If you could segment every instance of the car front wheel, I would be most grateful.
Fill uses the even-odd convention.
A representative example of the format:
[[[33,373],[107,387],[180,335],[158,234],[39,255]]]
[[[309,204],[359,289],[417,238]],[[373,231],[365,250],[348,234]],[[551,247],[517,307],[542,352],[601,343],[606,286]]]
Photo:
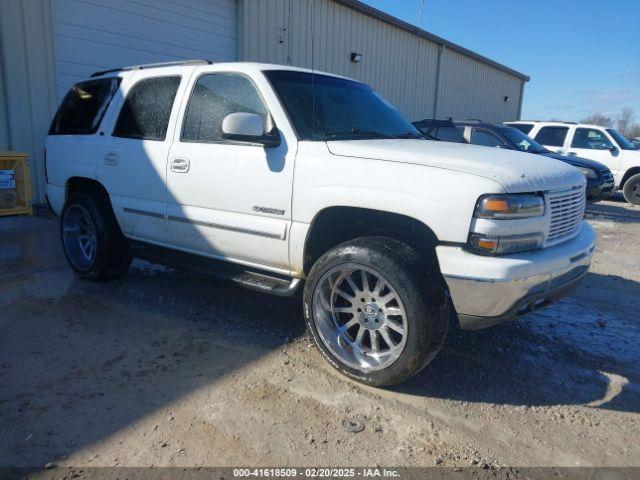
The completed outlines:
[[[304,312],[308,328],[319,350],[336,369],[356,381],[375,386],[389,385],[401,382],[420,371],[433,359],[443,343],[448,324],[448,311],[444,286],[430,277],[417,253],[406,245],[387,237],[364,237],[335,247],[320,258],[311,270],[304,292]]]
[[[640,205],[640,174],[636,174],[627,180],[624,185],[623,190],[623,194],[626,200],[630,203],[634,205]]]

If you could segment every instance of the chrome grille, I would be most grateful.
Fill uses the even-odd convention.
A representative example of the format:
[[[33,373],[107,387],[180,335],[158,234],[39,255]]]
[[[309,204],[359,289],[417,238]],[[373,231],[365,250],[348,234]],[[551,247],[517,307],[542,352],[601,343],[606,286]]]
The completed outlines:
[[[586,202],[586,193],[584,187],[575,187],[577,188],[567,190],[550,192],[547,197],[547,202],[550,212],[550,227],[548,232],[546,241],[547,245],[553,245],[569,239],[577,235],[584,215]]]

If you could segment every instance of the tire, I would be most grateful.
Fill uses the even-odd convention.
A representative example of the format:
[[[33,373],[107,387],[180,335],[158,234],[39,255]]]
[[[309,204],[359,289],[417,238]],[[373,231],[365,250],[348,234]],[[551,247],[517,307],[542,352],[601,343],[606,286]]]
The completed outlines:
[[[319,350],[332,366],[351,379],[372,386],[385,386],[399,383],[419,372],[433,359],[443,344],[448,328],[448,306],[445,283],[429,271],[418,254],[407,245],[387,237],[363,237],[342,244],[325,253],[312,268],[305,285],[303,303],[304,315],[308,330]]]
[[[63,208],[60,223],[60,232],[64,252],[70,266],[78,276],[84,279],[97,282],[109,280],[122,275],[128,270],[132,259],[129,249],[128,242],[121,232],[108,200],[94,194],[81,193],[74,195],[68,199]]]
[[[634,205],[640,205],[640,174],[636,174],[627,180],[624,185],[623,190],[623,194],[626,201]]]

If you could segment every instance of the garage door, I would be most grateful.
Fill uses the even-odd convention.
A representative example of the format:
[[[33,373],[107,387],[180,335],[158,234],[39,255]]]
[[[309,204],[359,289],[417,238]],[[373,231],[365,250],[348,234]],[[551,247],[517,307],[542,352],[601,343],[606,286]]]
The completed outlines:
[[[71,85],[87,77],[95,71],[129,65],[186,59],[208,59],[214,61],[234,61],[237,57],[237,9],[236,0],[108,0],[52,0],[54,41],[57,77],[58,97],[62,98]]]

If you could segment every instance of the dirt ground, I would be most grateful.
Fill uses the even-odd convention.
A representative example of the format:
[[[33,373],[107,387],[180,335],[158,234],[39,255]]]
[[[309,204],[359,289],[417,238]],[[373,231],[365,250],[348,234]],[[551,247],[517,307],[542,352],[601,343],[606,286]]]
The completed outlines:
[[[306,337],[298,301],[269,297],[190,273],[173,271],[138,261],[124,278],[102,285],[76,280],[67,266],[60,248],[56,217],[0,218],[0,466],[41,466],[51,462],[61,466],[226,466],[230,465],[311,466],[640,466],[640,211],[617,199],[589,208],[588,218],[598,231],[599,243],[591,273],[570,297],[536,314],[493,329],[451,335],[436,361],[408,383],[389,389],[373,389],[351,382],[330,369]]]

